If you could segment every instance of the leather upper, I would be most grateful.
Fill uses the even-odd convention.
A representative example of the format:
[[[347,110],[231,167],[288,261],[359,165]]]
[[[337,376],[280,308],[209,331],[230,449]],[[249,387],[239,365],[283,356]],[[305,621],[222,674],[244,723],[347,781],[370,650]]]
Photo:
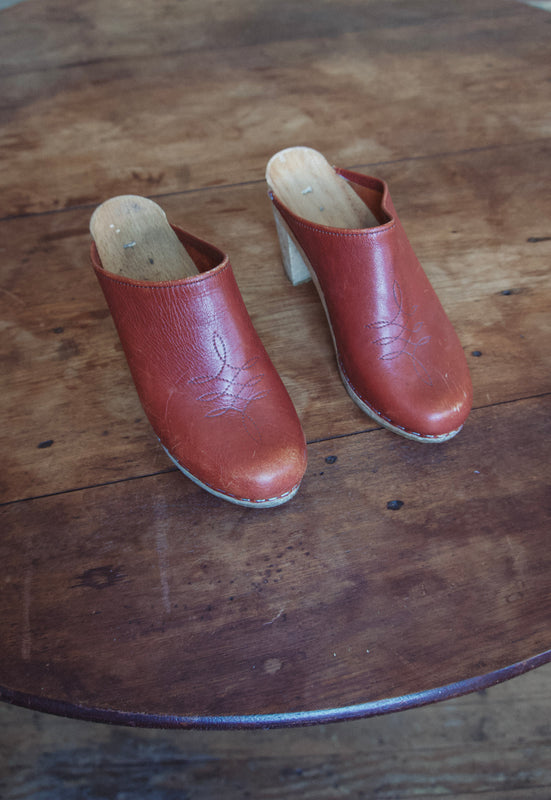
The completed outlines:
[[[160,441],[179,466],[207,487],[232,499],[261,503],[284,496],[296,489],[305,471],[306,455],[304,435],[294,407],[250,320],[227,257],[216,248],[172,226],[184,246],[195,262],[200,274],[179,280],[162,282],[142,282],[110,273],[103,268],[95,245],[91,247],[92,263],[115,322],[141,403]]]
[[[454,329],[413,251],[395,211],[387,186],[383,181],[343,169],[336,169],[337,173],[347,180],[379,220],[380,226],[359,230],[323,227],[295,215],[270,191],[271,199],[307,257],[319,283],[334,336],[338,359],[343,377],[355,394],[380,417],[406,432],[428,440],[457,431],[464,423],[472,404],[472,385],[464,353]]]

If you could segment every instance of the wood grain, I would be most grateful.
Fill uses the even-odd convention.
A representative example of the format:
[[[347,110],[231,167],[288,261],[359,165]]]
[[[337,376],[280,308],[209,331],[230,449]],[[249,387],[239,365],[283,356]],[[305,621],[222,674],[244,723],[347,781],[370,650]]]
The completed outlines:
[[[0,235],[5,244],[0,311],[5,330],[0,345],[7,383],[0,397],[0,412],[7,423],[0,432],[5,468],[0,475],[0,496],[5,502],[171,469],[141,409],[114,327],[88,259],[90,208],[10,221],[0,222]],[[551,239],[545,239],[546,195],[543,178],[550,153],[546,144],[469,154],[454,159],[438,158],[385,166],[379,174],[388,180],[404,226],[465,347],[473,380],[475,408],[551,391],[551,282],[548,268]],[[292,287],[284,277],[273,219],[263,179],[253,185],[179,194],[160,201],[170,220],[228,252],[251,317],[296,406],[309,442],[371,429],[376,425],[350,401],[339,378],[327,322],[313,286]]]
[[[383,710],[410,704],[403,697],[490,673],[547,650],[551,594],[551,563],[538,544],[537,531],[547,528],[551,517],[548,460],[540,456],[539,442],[549,435],[549,400],[531,400],[475,411],[470,427],[457,442],[430,449],[379,431],[318,444],[310,448],[310,465],[300,495],[286,507],[266,515],[228,508],[174,473],[4,506],[1,552],[5,584],[0,607],[0,637],[4,643],[0,686],[82,708],[78,713],[123,721],[117,710],[166,724],[184,724],[194,717],[249,717],[239,723],[261,724],[257,715],[285,715],[383,701]],[[328,716],[353,716],[355,712],[333,710]],[[404,504],[397,510],[388,509],[393,500]]]
[[[126,195],[108,199],[96,208],[90,220],[90,232],[98,253],[101,264],[105,270],[137,280],[154,281],[178,280],[198,274],[198,269],[167,221],[165,213],[158,204],[142,196]]]
[[[89,719],[163,726],[296,724],[377,714],[478,689],[550,661],[549,458],[551,347],[549,252],[549,15],[520,3],[498,0],[330,1],[314,4],[242,0],[229,4],[148,0],[115,4],[106,0],[32,0],[0,12],[0,154],[4,190],[0,199],[1,449],[0,697],[10,702]],[[252,319],[294,400],[309,442],[309,467],[302,491],[289,505],[266,514],[228,507],[176,473],[160,450],[139,405],[107,308],[88,262],[89,220],[95,206],[110,196],[132,193],[156,198],[172,222],[228,251]],[[474,410],[458,439],[434,448],[408,442],[374,426],[348,398],[339,380],[324,315],[312,285],[293,288],[284,279],[263,175],[267,159],[285,146],[311,145],[337,165],[354,167],[387,180],[402,222],[465,347],[475,386]],[[266,763],[266,781],[257,794],[267,796],[280,779],[289,793],[331,797],[339,772],[339,756],[306,752],[300,776],[287,761]],[[419,793],[469,794],[468,769],[445,780],[429,753],[419,755],[420,772],[394,753],[390,781],[380,780],[377,796],[388,797],[418,783]],[[513,736],[505,745],[513,767],[508,796],[536,797],[537,786],[520,773],[530,755]],[[349,757],[348,787],[359,796],[379,764],[357,751]],[[490,776],[484,791],[500,796],[498,757],[473,753],[470,762]],[[220,766],[220,781],[232,786],[240,778],[229,757]],[[535,754],[530,767],[549,786],[542,759]],[[70,775],[71,754],[58,762],[61,773]],[[179,791],[186,780],[169,775]],[[454,742],[444,760],[452,766]]]
[[[275,7],[271,0],[240,0],[229,7],[155,0],[113,6],[112,0],[83,0],[76,10],[64,0],[31,1],[3,12],[0,45],[6,67],[0,85],[3,124],[0,217],[51,210],[100,201],[117,194],[148,194],[254,180],[274,152],[289,145],[308,144],[346,166],[542,140],[547,137],[548,45],[545,15],[516,2],[473,0],[451,3],[423,0],[381,3],[377,0],[339,0],[314,6],[283,0]]]

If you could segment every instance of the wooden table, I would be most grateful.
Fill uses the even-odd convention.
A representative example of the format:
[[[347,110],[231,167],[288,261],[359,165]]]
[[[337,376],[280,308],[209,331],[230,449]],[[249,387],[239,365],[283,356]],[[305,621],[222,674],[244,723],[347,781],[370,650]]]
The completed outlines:
[[[0,198],[2,405],[0,653],[0,696],[8,702],[69,716],[134,725],[176,727],[294,725],[372,715],[439,700],[496,683],[551,660],[550,436],[551,348],[549,79],[551,14],[510,0],[313,2],[238,0],[234,3],[94,0],[30,0],[0,13],[3,190]],[[88,262],[88,218],[98,202],[122,192],[154,196],[173,222],[228,251],[249,312],[298,409],[309,444],[309,465],[301,492],[285,507],[268,511],[236,508],[205,493],[172,468],[142,413],[106,304]],[[474,380],[474,408],[464,430],[451,442],[437,446],[412,443],[374,425],[348,398],[339,379],[323,311],[311,284],[293,289],[283,276],[263,175],[266,161],[278,148],[308,143],[336,163],[387,179],[403,224],[464,345]]]

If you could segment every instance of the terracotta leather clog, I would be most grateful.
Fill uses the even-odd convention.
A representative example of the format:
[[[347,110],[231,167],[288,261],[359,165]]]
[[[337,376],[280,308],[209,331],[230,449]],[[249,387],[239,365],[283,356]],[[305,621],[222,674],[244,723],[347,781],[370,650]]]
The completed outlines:
[[[295,147],[278,152],[268,163],[266,175],[286,272],[293,285],[312,278],[322,301],[332,333],[340,374],[348,393],[362,410],[387,428],[410,439],[425,442],[444,442],[459,432],[472,406],[472,386],[464,352],[452,325],[416,257],[397,216],[386,184],[381,180],[343,169],[331,167],[321,154],[307,147]]]
[[[92,264],[114,319],[141,403],[160,442],[176,466],[193,481],[216,496],[246,507],[273,507],[288,501],[297,491],[307,465],[304,435],[293,405],[250,320],[227,257],[215,247],[169,224],[162,209],[150,200],[130,195],[107,200],[95,211],[90,224],[93,241],[91,248]]]

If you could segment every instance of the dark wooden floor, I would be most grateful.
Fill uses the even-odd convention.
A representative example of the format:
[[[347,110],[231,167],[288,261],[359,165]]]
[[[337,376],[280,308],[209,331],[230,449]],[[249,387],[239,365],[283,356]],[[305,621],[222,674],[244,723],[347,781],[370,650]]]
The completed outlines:
[[[550,457],[551,339],[550,108],[551,14],[515,0],[237,0],[226,4],[209,0],[28,0],[0,12],[0,356],[2,360],[0,508],[0,687],[86,705],[164,713],[245,710],[254,697],[264,713],[393,698],[498,670],[551,649]],[[0,799],[154,798],[379,798],[482,797],[492,800],[549,800],[551,794],[549,664],[505,684],[431,706],[360,721],[285,731],[164,731],[127,729],[61,718],[0,704]],[[112,324],[88,262],[88,221],[95,204],[120,192],[155,196],[171,220],[229,252],[250,314],[297,407],[309,444],[309,467],[301,492],[289,507],[261,517],[230,510],[176,473],[161,452],[137,401]],[[293,289],[283,280],[262,173],[270,154],[293,143],[314,146],[334,162],[387,179],[401,219],[466,349],[474,385],[474,410],[458,439],[435,449],[403,441],[373,424],[351,403],[338,379],[323,313],[311,285]],[[184,624],[201,657],[179,653],[186,683],[174,669],[174,641]],[[255,683],[245,678],[243,650],[260,660]],[[284,543],[280,578],[268,572]],[[371,672],[365,670],[365,630],[369,630]],[[290,625],[277,626],[284,603]],[[395,498],[405,502],[398,512],[386,508]]]

